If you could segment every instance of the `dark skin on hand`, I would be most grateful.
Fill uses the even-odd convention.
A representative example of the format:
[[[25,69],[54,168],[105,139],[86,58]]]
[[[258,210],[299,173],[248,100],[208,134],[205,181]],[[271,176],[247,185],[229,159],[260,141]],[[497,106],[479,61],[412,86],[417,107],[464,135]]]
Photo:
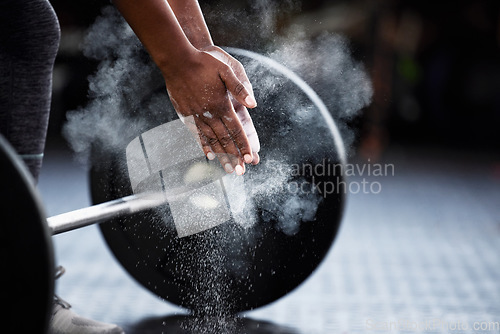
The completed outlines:
[[[210,161],[217,157],[226,172],[241,175],[245,172],[245,163],[257,164],[260,160],[258,153],[260,147],[257,135],[247,108],[255,108],[257,104],[255,100],[252,88],[243,66],[226,52],[214,45],[197,0],[114,0],[115,4],[150,54],[153,60],[162,72],[169,96],[176,111],[191,131],[196,133],[205,154]]]

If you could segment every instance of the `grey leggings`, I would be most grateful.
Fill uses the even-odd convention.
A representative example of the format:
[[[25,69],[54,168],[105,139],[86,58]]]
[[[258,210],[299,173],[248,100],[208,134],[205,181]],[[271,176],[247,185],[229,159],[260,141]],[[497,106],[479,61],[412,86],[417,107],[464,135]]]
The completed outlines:
[[[47,0],[0,0],[0,132],[10,143],[25,162],[36,181],[38,177],[42,162],[49,116],[52,86],[52,74],[55,57],[58,49],[60,34],[59,24],[54,11]]]

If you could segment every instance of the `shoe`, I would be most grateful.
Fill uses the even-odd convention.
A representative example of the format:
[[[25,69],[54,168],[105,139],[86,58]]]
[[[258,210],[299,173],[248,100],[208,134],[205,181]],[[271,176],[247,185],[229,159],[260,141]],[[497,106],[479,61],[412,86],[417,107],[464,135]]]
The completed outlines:
[[[52,334],[124,334],[124,332],[118,325],[104,323],[85,318],[78,315],[71,310],[71,305],[59,297],[55,295],[54,298],[53,310],[51,320],[49,326],[49,333]],[[56,279],[58,279],[65,271],[63,267],[59,266],[56,271]]]

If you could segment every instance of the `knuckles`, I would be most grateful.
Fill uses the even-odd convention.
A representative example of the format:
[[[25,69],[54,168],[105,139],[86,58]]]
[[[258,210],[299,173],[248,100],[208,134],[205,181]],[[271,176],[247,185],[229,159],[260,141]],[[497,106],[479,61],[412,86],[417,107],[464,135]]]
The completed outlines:
[[[219,141],[222,147],[225,148],[231,143],[232,143],[233,139],[228,135],[224,135],[219,138]]]
[[[240,81],[234,89],[234,93],[235,91],[236,95],[240,95],[245,89],[244,85],[243,85]]]

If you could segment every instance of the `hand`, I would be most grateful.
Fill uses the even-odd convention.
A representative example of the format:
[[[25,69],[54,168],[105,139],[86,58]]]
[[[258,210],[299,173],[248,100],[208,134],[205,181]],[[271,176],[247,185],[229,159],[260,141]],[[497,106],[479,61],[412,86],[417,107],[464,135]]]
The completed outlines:
[[[231,96],[231,101],[238,118],[242,125],[251,147],[253,160],[251,162],[254,166],[260,162],[260,157],[258,153],[260,150],[260,144],[257,132],[247,108]]]
[[[234,109],[242,125],[251,147],[253,157],[252,164],[256,165],[259,163],[260,159],[258,152],[260,151],[260,144],[257,132],[247,108],[239,102],[231,95],[231,100]],[[209,53],[221,61],[230,66],[236,76],[243,84],[249,93],[254,97],[252,86],[246,74],[246,72],[242,64],[222,49],[213,45],[209,45],[201,50]]]
[[[245,171],[244,162],[250,163],[255,161],[247,135],[231,101],[231,96],[244,107],[253,108],[257,105],[253,96],[238,78],[230,66],[217,58],[212,53],[197,50],[187,54],[183,61],[174,68],[162,69],[169,95],[174,107],[181,118],[189,117],[191,124],[196,130],[199,135],[201,145],[206,156],[211,160],[217,156],[222,165],[229,174],[234,171],[241,176]]]

